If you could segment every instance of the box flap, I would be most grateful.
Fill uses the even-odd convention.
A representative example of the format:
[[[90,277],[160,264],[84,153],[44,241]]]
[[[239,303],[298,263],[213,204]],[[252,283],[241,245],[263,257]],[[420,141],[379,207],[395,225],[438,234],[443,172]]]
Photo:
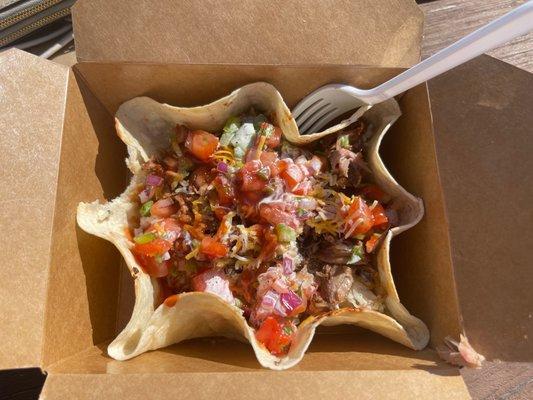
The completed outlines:
[[[0,301],[2,305],[0,337],[0,368],[39,366],[41,359],[47,279],[49,267],[52,223],[56,191],[59,157],[68,73],[68,68],[18,50],[9,50],[0,54],[0,73],[2,77],[0,103],[1,116],[0,121],[0,151],[2,155],[0,173],[2,185],[0,189],[0,225],[5,233],[0,243],[0,252],[3,256],[0,265]]]
[[[182,398],[244,398],[253,390],[253,397],[258,399],[289,398],[323,399],[331,397],[333,387],[337,398],[353,398],[356,393],[368,393],[370,398],[394,398],[399,399],[424,398],[455,399],[470,398],[458,369],[442,362],[433,350],[427,349],[419,352],[415,352],[384,338],[367,331],[351,327],[335,335],[319,333],[315,338],[302,362],[295,367],[281,373],[261,368],[248,344],[222,339],[199,339],[185,342],[157,351],[149,352],[127,362],[114,361],[105,355],[105,346],[99,346],[50,366],[42,397],[46,399],[75,398],[171,398],[180,392]],[[87,387],[93,388],[88,393]]]
[[[530,204],[533,197],[533,144],[532,139],[533,115],[531,108],[533,89],[533,75],[488,56],[482,56],[429,82],[438,164],[447,211],[453,261],[459,304],[465,331],[475,349],[491,358],[529,361],[533,360],[533,316],[531,307],[533,303],[533,281],[531,251],[533,244],[533,209]]]
[[[78,61],[117,61],[213,64],[340,64],[406,67],[419,61],[423,19],[423,14],[413,0],[277,0],[267,1],[207,0],[203,1],[187,0],[176,2],[172,0],[153,1],[147,0],[79,0],[73,8],[73,20]]]
[[[471,399],[461,375],[431,374],[421,370],[411,371],[373,371],[345,370],[343,371],[285,371],[278,373],[271,371],[264,371],[253,373],[216,373],[158,374],[150,373],[113,375],[109,374],[52,374],[48,376],[40,399],[47,400],[71,398],[82,399],[108,398],[133,400],[138,399],[160,399],[175,398],[177,392],[181,398],[199,399],[228,398],[251,398],[250,393],[253,392],[253,399],[302,399],[317,400],[336,398],[394,399],[433,398],[444,400]],[[362,392],[369,395],[360,397]]]

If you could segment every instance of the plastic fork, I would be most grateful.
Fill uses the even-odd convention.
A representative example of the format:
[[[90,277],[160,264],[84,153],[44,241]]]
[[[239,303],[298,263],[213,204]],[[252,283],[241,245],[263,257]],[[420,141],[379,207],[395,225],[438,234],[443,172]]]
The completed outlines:
[[[292,114],[302,134],[320,131],[325,126],[334,119],[343,114],[358,107],[371,105],[383,102],[455,67],[518,36],[525,34],[533,29],[533,1],[529,1],[470,34],[386,82],[374,88],[366,90],[343,84],[331,84],[323,86],[308,95],[293,109]]]

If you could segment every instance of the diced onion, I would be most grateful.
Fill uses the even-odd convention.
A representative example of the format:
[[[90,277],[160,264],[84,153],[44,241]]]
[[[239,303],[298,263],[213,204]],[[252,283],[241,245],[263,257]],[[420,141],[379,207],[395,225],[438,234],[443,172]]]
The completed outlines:
[[[217,165],[217,169],[219,172],[226,173],[228,172],[228,164],[227,164],[224,162],[219,162]]]
[[[141,202],[141,203],[145,203],[150,200],[150,190],[147,188],[145,189],[139,193],[139,198]]]
[[[274,308],[279,299],[279,296],[275,291],[269,290],[264,296],[262,300],[261,305],[260,307],[266,311],[272,311]]]
[[[156,175],[151,174],[147,176],[146,180],[146,184],[152,186],[158,186],[162,184],[163,180],[163,178]]]
[[[317,201],[314,198],[310,197],[303,197],[299,202],[299,207],[305,210],[312,210],[316,209],[317,205]]]
[[[302,299],[295,293],[291,291],[289,291],[289,292],[281,294],[280,298],[281,302],[286,309],[290,312],[289,313],[296,309],[297,308],[302,304]]]
[[[291,274],[294,270],[294,264],[292,258],[288,257],[283,257],[282,265],[283,267],[283,272],[286,276],[287,275]]]
[[[282,302],[278,300],[275,305],[274,308],[275,313],[282,317],[285,317],[287,314],[287,310]]]
[[[162,262],[163,261],[166,261],[170,259],[171,257],[168,251],[164,253],[161,257]]]
[[[286,293],[289,289],[287,284],[284,279],[277,279],[273,282],[272,287],[276,292],[281,293]]]
[[[158,207],[163,208],[168,207],[174,204],[172,198],[164,198],[162,199],[157,201],[157,203],[156,203]]]

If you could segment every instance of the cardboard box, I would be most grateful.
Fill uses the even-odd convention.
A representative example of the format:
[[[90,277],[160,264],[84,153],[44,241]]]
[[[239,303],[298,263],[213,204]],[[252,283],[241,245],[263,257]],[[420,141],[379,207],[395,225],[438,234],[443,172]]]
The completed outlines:
[[[353,328],[324,330],[315,339],[302,362],[294,369],[278,372],[261,369],[248,345],[221,339],[194,340],[149,353],[123,363],[106,356],[106,345],[127,321],[133,298],[132,287],[118,253],[111,245],[77,228],[74,212],[79,201],[111,199],[123,190],[128,179],[124,163],[125,147],[114,134],[113,115],[123,101],[144,94],[163,102],[187,106],[207,103],[246,83],[262,80],[274,83],[290,107],[312,90],[329,82],[346,82],[361,87],[372,87],[418,61],[423,16],[412,1],[387,0],[234,2],[194,1],[173,2],[80,0],[72,10],[79,63],[70,69],[16,50],[0,53],[2,178],[0,220],[4,233],[0,248],[3,258],[0,270],[1,321],[0,338],[0,368],[40,367],[48,374],[42,398],[257,398],[465,398],[469,396],[458,370],[441,362],[431,347],[417,353],[370,332]],[[531,305],[533,301],[531,265],[528,251],[532,244],[530,201],[533,197],[531,144],[533,76],[485,55],[403,95],[400,100],[403,115],[386,136],[381,153],[392,173],[407,190],[425,199],[426,214],[421,223],[392,241],[393,273],[402,303],[430,327],[432,347],[464,330],[474,347],[489,358],[527,361],[533,360]]]

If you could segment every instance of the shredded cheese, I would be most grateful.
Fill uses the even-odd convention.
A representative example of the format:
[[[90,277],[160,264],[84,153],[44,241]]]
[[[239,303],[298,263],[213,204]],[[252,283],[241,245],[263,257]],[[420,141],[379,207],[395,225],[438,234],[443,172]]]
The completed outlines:
[[[233,151],[226,147],[223,147],[215,152],[212,157],[215,161],[222,162],[224,162],[229,165],[235,165],[235,159]]]
[[[359,225],[363,222],[363,218],[359,218],[354,222],[346,233],[344,238],[346,239],[351,236],[351,235]],[[348,225],[347,223],[345,228],[349,226]]]
[[[336,234],[338,231],[338,225],[336,221],[330,220],[317,221],[315,220],[308,220],[307,223],[310,226],[315,229],[315,231],[319,234],[321,234],[325,232],[327,233]]]
[[[188,260],[194,257],[198,254],[199,250],[199,246],[198,246],[185,256],[185,259]]]
[[[258,146],[257,145],[256,159],[259,159],[263,149],[263,147],[266,141],[266,135],[261,135],[259,139]]]

